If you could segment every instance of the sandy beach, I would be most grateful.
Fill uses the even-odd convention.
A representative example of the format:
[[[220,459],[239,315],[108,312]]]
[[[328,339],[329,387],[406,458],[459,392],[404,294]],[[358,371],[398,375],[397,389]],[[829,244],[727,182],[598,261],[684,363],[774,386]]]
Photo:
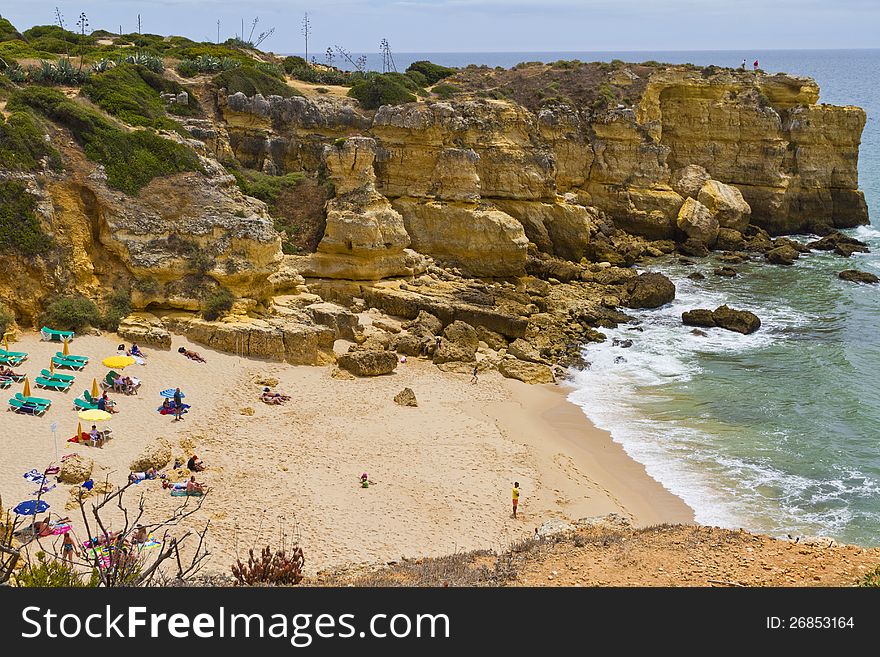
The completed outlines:
[[[34,467],[40,471],[66,454],[80,453],[95,460],[93,479],[125,483],[131,462],[149,442],[162,437],[173,443],[175,456],[188,457],[193,449],[209,467],[198,478],[211,487],[202,509],[183,524],[196,529],[210,520],[208,573],[229,573],[229,566],[249,548],[298,538],[305,554],[307,572],[351,563],[392,561],[401,557],[432,556],[479,548],[503,549],[550,518],[574,519],[614,512],[627,516],[635,525],[693,521],[691,509],[652,479],[605,432],[592,427],[579,408],[565,400],[566,386],[528,386],[488,372],[473,386],[468,376],[441,372],[429,362],[411,358],[389,376],[349,380],[331,377],[332,367],[304,367],[240,358],[175,339],[171,351],[145,347],[148,364],[126,370],[143,381],[138,395],[111,394],[121,412],[109,422],[115,437],[102,449],[66,443],[79,422],[71,401],[108,372],[100,360],[117,352],[118,336],[77,336],[70,352],[92,358],[68,394],[37,389],[32,380],[61,346],[40,341],[37,333],[26,333],[9,348],[31,354],[18,370],[30,375],[33,395],[52,399],[53,405],[42,419],[8,412],[0,414],[0,493],[6,508],[33,497],[37,486],[21,476]],[[155,480],[132,487],[131,504],[143,493],[149,522],[171,514],[180,504]],[[181,423],[158,413],[161,389],[180,386],[192,408]],[[65,509],[71,486],[61,484],[43,496],[54,514],[71,516],[76,537],[85,539],[77,509]],[[259,401],[259,378],[278,379],[277,390],[293,396],[288,404],[273,407]],[[392,399],[404,386],[414,389],[419,407],[399,407]],[[522,494],[518,519],[511,518],[510,497],[514,480],[520,482]],[[208,363],[194,363],[175,351],[182,345],[202,353]],[[374,484],[361,489],[358,478],[365,471]],[[15,383],[3,400],[22,388]],[[55,441],[49,427],[58,425]]]

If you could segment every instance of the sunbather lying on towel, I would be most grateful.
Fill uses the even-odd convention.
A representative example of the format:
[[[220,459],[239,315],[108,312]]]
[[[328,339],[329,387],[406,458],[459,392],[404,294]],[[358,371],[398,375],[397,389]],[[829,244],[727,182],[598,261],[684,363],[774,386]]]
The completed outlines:
[[[265,387],[260,397],[261,401],[270,404],[282,404],[285,402],[290,400],[290,396],[271,391],[269,387]]]
[[[5,365],[0,365],[0,377],[19,378],[25,375],[19,374],[15,372],[9,367]]]
[[[146,471],[136,472],[138,471],[131,472],[129,476],[129,481],[133,483],[137,483],[141,481],[155,479],[160,476],[157,470],[153,466]]]
[[[199,362],[205,363],[206,361],[199,353],[194,351],[188,350],[182,346],[178,348],[178,352],[185,355],[188,359]]]
[[[161,414],[166,415],[171,414],[175,414],[175,406],[174,402],[169,399],[165,399],[161,407],[157,409]],[[186,413],[191,406],[187,404],[181,404],[182,412]]]

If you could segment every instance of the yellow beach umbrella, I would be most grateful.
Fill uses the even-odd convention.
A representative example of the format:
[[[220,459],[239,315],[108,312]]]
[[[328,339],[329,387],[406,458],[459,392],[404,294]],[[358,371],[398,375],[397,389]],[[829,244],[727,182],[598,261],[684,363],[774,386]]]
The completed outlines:
[[[113,416],[108,412],[97,409],[82,410],[78,413],[78,417],[82,420],[93,422],[100,422],[108,420]]]
[[[134,358],[127,356],[117,356],[119,355],[106,358],[101,362],[107,367],[113,369],[122,369],[135,363]]]
[[[32,394],[31,393],[30,385],[28,377],[25,377],[24,384],[23,392],[23,396],[28,397]]]
[[[93,378],[93,382],[91,390],[91,397],[96,398],[100,395],[97,380],[96,378]]]
[[[81,423],[78,422],[76,436],[78,440],[82,435],[82,430]]]
[[[65,356],[69,355],[69,350],[68,341],[66,337],[65,337],[63,341],[63,355]]]
[[[55,370],[54,365],[54,360],[52,359],[50,359],[50,367],[49,369],[51,374],[54,374]]]
[[[7,352],[9,349],[9,347],[8,334],[4,334],[4,347]]]

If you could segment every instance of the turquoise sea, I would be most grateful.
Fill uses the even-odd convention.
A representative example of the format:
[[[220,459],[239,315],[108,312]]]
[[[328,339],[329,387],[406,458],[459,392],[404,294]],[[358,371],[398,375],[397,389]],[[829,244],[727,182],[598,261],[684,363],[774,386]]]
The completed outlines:
[[[711,275],[712,262],[699,263],[696,269],[709,273],[705,281],[693,282],[685,276],[695,269],[668,262],[651,265],[673,278],[677,287],[677,300],[664,309],[636,312],[638,323],[609,331],[608,342],[584,348],[590,368],[571,375],[575,389],[570,396],[598,426],[605,428],[655,478],[693,507],[698,522],[750,529],[779,536],[790,534],[828,535],[849,543],[880,546],[880,287],[841,282],[835,274],[842,269],[857,268],[880,275],[880,230],[870,225],[848,232],[870,244],[873,252],[846,259],[818,252],[788,268],[756,263],[737,266],[740,276],[732,280]],[[460,67],[469,63],[508,66],[524,61],[552,61],[560,59],[647,61],[738,66],[743,58],[770,73],[781,71],[814,77],[821,86],[821,102],[860,105],[868,114],[860,155],[860,179],[875,226],[880,223],[880,50],[802,51],[511,53],[404,53],[394,55],[399,71],[418,58]],[[761,330],[749,337],[714,329],[707,338],[695,336],[679,322],[682,310],[723,304],[754,311],[764,320]],[[631,349],[612,346],[613,337],[633,339]],[[382,68],[377,54],[370,68]]]

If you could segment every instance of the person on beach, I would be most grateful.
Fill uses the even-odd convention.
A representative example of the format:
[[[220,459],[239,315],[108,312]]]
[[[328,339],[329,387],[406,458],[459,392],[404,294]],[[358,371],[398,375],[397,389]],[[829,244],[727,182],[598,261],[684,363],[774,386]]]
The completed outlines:
[[[367,473],[363,473],[360,477],[360,483],[362,488],[368,488],[370,484],[374,484],[369,478]]]
[[[73,562],[75,544],[70,532],[64,534],[61,548],[62,550],[62,559],[71,563]]]
[[[97,430],[96,425],[92,425],[89,433],[89,437],[95,447],[103,447],[104,442],[104,438],[102,434]]]
[[[135,531],[130,539],[132,544],[143,544],[147,542],[148,536],[146,527],[140,524],[138,524]]]
[[[273,404],[281,404],[290,400],[290,396],[275,392],[272,392],[269,387],[264,387],[263,391],[261,394],[260,398],[264,403]]]
[[[182,395],[179,386],[175,391],[173,396],[174,406],[175,421],[178,421],[182,419],[183,411]]]
[[[519,482],[514,482],[514,486],[512,490],[512,498],[513,518],[516,519],[517,517],[517,509],[520,496]]]
[[[196,481],[194,475],[192,475],[187,483],[186,487],[186,491],[187,495],[192,495],[200,493],[204,493],[204,485]]]
[[[206,361],[199,353],[194,351],[188,350],[182,346],[178,348],[178,353],[184,354],[188,359],[198,362],[205,363]]]
[[[204,470],[205,466],[199,457],[194,453],[187,462],[186,466],[189,471],[194,472],[199,472]]]
[[[476,384],[478,381],[478,366],[475,364],[472,371],[472,374],[470,382],[472,384]]]
[[[115,403],[110,400],[106,392],[104,392],[101,397],[98,401],[98,409],[111,413],[118,413],[118,410],[115,409]]]
[[[139,347],[136,343],[132,343],[132,346],[130,351],[130,355],[134,357],[139,357],[145,359],[146,355],[141,351]]]
[[[759,67],[759,63],[757,59],[756,59],[753,64],[753,67],[755,71],[758,71]]]
[[[125,392],[125,383],[124,378],[125,378],[122,374],[118,374],[113,380],[113,386],[114,392]]]
[[[743,58],[742,61],[740,69],[745,71],[747,63],[745,58]]]

